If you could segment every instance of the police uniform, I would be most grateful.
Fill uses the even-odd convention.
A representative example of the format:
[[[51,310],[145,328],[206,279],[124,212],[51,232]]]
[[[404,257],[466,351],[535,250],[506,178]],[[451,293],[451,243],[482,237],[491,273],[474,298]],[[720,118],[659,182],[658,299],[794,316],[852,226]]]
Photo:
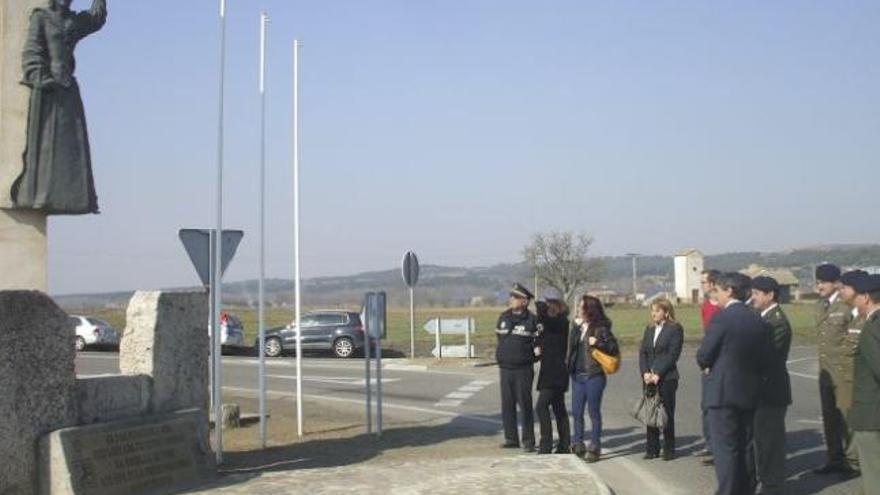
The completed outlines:
[[[534,379],[535,341],[539,328],[536,316],[526,308],[517,313],[509,309],[500,314],[496,327],[497,341],[496,360],[500,369],[500,380],[503,424],[505,439],[504,448],[516,447],[520,445],[517,427],[517,405],[522,413],[522,447],[529,451],[534,450],[535,443],[532,395],[531,391]],[[533,299],[532,294],[520,284],[515,284],[511,292],[511,296],[529,300]]]
[[[772,348],[770,365],[764,374],[759,391],[759,398],[754,420],[753,439],[752,443],[756,478],[762,484],[761,493],[782,493],[785,477],[786,441],[785,417],[787,408],[792,402],[790,378],[786,365],[792,340],[792,330],[789,320],[777,302],[759,313],[772,331],[770,342]],[[780,287],[775,279],[764,276],[754,278],[751,286],[761,292],[779,294]]]
[[[855,442],[859,452],[864,491],[866,495],[880,495],[880,309],[867,315],[860,335],[855,357],[853,402],[848,419],[854,431]],[[880,294],[880,275],[872,275],[857,282],[856,291],[861,294]]]
[[[823,424],[828,460],[827,465],[816,470],[817,474],[852,470],[846,455],[851,440],[845,418],[838,405],[837,395],[849,396],[845,384],[845,377],[852,375],[853,363],[852,359],[844,354],[844,340],[847,335],[852,318],[852,308],[840,298],[840,294],[836,292],[829,298],[822,298],[818,303],[816,322],[817,328],[817,342],[820,369],[819,382]],[[840,269],[833,265],[825,264],[816,268],[816,280],[827,282],[836,282],[840,280]]]

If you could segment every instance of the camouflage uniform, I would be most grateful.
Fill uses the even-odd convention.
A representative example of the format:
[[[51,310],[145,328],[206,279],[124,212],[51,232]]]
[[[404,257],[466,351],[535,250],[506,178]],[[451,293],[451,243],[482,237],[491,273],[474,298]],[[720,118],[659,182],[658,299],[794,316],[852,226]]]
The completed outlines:
[[[819,381],[824,431],[829,465],[844,466],[852,464],[855,459],[847,459],[847,452],[855,452],[851,447],[851,437],[841,405],[848,407],[852,401],[852,387],[854,360],[854,348],[851,343],[852,339],[849,335],[850,325],[853,319],[851,307],[840,299],[840,294],[836,293],[832,298],[819,300],[816,322],[820,372]]]

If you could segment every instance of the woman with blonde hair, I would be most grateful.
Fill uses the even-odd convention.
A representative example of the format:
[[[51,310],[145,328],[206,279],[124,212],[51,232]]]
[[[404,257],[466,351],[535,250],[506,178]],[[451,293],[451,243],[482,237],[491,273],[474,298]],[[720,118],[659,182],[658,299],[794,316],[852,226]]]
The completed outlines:
[[[651,303],[651,322],[645,329],[639,357],[640,368],[644,393],[659,395],[668,419],[666,426],[663,430],[663,447],[662,458],[666,461],[675,459],[675,442],[674,421],[675,403],[679,377],[677,365],[683,346],[683,328],[675,319],[675,312],[672,303],[666,299],[657,299]],[[660,429],[647,427],[647,441],[645,459],[654,459],[660,457]]]

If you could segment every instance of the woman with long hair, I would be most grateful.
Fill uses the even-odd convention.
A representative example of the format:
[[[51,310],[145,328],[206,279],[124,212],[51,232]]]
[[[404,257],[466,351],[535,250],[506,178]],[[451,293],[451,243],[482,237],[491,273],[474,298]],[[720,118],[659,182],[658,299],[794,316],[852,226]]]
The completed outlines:
[[[593,350],[597,350],[613,356],[619,356],[619,346],[611,330],[612,322],[606,315],[601,301],[594,296],[584,295],[579,302],[578,313],[569,336],[567,363],[572,385],[572,405],[574,428],[572,452],[590,462],[597,462],[601,454],[601,435],[602,427],[601,404],[607,378],[602,366],[593,356]],[[589,412],[591,423],[590,443],[586,447],[584,443],[584,417],[585,407]]]
[[[651,323],[645,328],[639,359],[643,391],[650,394],[659,394],[662,404],[667,416],[667,422],[663,432],[663,460],[672,460],[675,456],[675,439],[674,418],[676,395],[679,377],[677,362],[681,354],[683,342],[683,328],[675,319],[674,307],[668,299],[656,299],[651,306]],[[653,459],[661,456],[660,428],[647,427],[647,435],[645,459]]]

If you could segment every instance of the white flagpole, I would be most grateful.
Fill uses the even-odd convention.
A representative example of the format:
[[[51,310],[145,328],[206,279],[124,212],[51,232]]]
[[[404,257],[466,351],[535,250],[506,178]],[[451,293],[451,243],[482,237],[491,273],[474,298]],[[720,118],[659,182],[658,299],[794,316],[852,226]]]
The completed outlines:
[[[259,394],[260,434],[261,447],[265,449],[267,445],[265,360],[265,304],[264,297],[265,261],[266,177],[266,98],[265,89],[267,38],[267,25],[269,21],[269,15],[264,11],[260,17],[260,55],[259,90],[261,102],[260,176],[260,267],[258,304],[259,334],[258,340],[259,356],[259,369],[258,374]]]
[[[212,315],[213,395],[215,449],[216,463],[221,465],[223,458],[222,429],[221,419],[222,407],[221,323],[220,319],[222,299],[221,295],[222,287],[221,281],[222,269],[222,230],[223,226],[222,217],[224,125],[225,65],[226,33],[226,0],[220,0],[220,33],[219,100],[217,148],[216,231],[214,237],[212,288],[211,292],[213,313]]]
[[[299,143],[300,136],[299,121],[299,50],[302,43],[298,40],[294,40],[294,79],[293,144],[294,202],[294,230],[295,264],[295,319],[297,332],[296,349],[296,383],[297,405],[297,420],[298,434],[301,438],[303,434],[302,391],[302,352],[301,345],[302,337],[301,314],[300,229],[300,200],[299,167],[300,154]]]

